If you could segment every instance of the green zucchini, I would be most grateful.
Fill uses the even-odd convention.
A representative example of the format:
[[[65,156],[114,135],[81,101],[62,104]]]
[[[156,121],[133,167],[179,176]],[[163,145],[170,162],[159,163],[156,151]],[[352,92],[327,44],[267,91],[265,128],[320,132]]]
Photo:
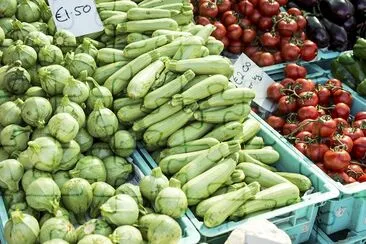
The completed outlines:
[[[309,178],[303,175],[295,173],[283,172],[276,172],[276,173],[289,181],[298,187],[301,192],[304,192],[308,190],[312,187],[312,183]]]
[[[265,148],[259,149],[245,149],[240,151],[240,159],[241,161],[245,161],[245,158],[244,153],[247,154],[255,159],[256,159],[263,163],[268,164],[270,165],[275,163],[279,160],[280,156],[278,152],[272,149],[268,149],[264,147]]]
[[[196,121],[180,129],[171,135],[168,139],[168,145],[169,147],[173,147],[181,145],[190,141],[192,141],[200,138],[208,132],[214,127],[214,124],[207,123],[198,121]]]
[[[254,91],[248,88],[237,88],[235,89],[230,89],[214,95],[207,100],[200,103],[200,109],[204,109],[221,106],[226,106],[235,104],[240,103],[248,103],[253,99],[254,99],[255,95]]]
[[[245,103],[240,103],[224,108],[218,107],[218,109],[208,110],[204,110],[196,111],[194,115],[195,119],[199,121],[203,121],[209,123],[226,123],[232,121],[239,121],[244,118],[246,118],[249,114],[251,110],[249,104]]]
[[[244,149],[260,149],[264,147],[264,141],[262,137],[260,137],[256,136],[251,139],[252,140],[247,141],[245,145],[244,144]]]
[[[242,125],[241,123],[236,121],[232,121],[222,125],[220,125],[215,128],[210,132],[204,136],[204,138],[209,137],[215,138],[221,142],[229,140],[233,138],[242,131]]]

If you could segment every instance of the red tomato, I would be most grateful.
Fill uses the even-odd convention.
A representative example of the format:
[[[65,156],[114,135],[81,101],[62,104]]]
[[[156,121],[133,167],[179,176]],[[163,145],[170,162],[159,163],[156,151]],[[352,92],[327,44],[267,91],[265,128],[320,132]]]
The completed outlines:
[[[250,17],[249,17],[251,21],[253,24],[257,24],[262,16],[258,10],[256,9],[255,9]]]
[[[300,49],[299,47],[294,44],[290,43],[287,43],[281,47],[281,55],[283,59],[283,60],[288,61],[295,61],[299,59],[301,50]]]
[[[311,106],[307,106],[305,107],[301,107],[297,112],[298,118],[301,122],[302,121],[306,119],[317,119],[319,116],[318,112],[316,108],[317,107]]]
[[[281,36],[280,45],[280,47],[284,46],[286,44],[290,43],[291,37],[285,37]]]
[[[361,137],[357,139],[352,143],[354,143],[352,153],[353,157],[359,160],[362,160],[366,158],[366,137]]]
[[[256,6],[258,4],[258,0],[248,0],[254,5],[252,6]]]
[[[257,52],[258,51],[258,47],[256,46],[247,46],[246,48],[245,46],[244,52],[247,56],[251,58],[253,54]]]
[[[318,48],[316,44],[310,40],[305,40],[301,48],[301,56],[302,60],[306,61],[310,61],[316,58],[318,52]],[[306,23],[305,24],[306,26]]]
[[[275,59],[275,64],[283,63],[282,62],[283,60],[282,59],[281,52],[279,51],[277,51],[273,53],[274,61]]]
[[[224,45],[225,49],[226,48],[230,45],[230,43],[229,39],[225,36],[221,39],[220,40]]]
[[[217,39],[219,40],[223,38],[225,35],[226,37],[226,29],[224,25],[220,22],[219,21],[215,21],[213,24],[216,28],[214,32],[213,30],[212,36],[213,36]]]
[[[271,115],[271,116],[268,117],[266,121],[271,127],[278,131],[282,131],[282,129],[285,124],[285,120],[281,117]]]
[[[364,175],[363,169],[359,165],[355,164],[350,164],[347,169],[346,171],[347,175],[348,175],[353,178],[357,180],[359,180],[359,178],[363,175]]]
[[[220,13],[224,13],[226,11],[230,10],[231,6],[231,4],[230,0],[218,0],[216,3],[218,8],[218,12]]]
[[[358,128],[360,128],[364,134],[365,136],[366,134],[366,119],[361,119],[363,120],[358,120],[353,123],[353,127]]]
[[[352,94],[351,96],[350,92],[343,90],[335,90],[333,94],[333,100],[335,104],[342,103],[344,103],[351,107],[352,105]]]
[[[209,19],[206,17],[201,16],[197,16],[196,19],[196,23],[197,23],[204,26],[209,24],[211,23]]]
[[[329,116],[322,116],[319,121],[318,121],[314,123],[313,132],[312,130],[313,135],[323,137],[329,137],[333,135],[336,131],[336,122]]]
[[[280,41],[280,37],[277,33],[267,32],[260,37],[260,40],[263,46],[268,47],[274,47],[278,45]]]
[[[298,99],[297,97],[297,102],[299,107],[312,106],[317,106],[319,101],[318,97],[315,92],[302,92],[301,94],[300,92]]]
[[[233,24],[227,27],[227,35],[229,39],[234,40],[239,40],[242,34],[242,30],[240,26],[237,24]]]
[[[214,0],[199,0],[198,2],[200,3],[198,4],[199,6],[203,4],[205,2],[214,2]]]
[[[283,126],[282,131],[283,135],[288,135],[292,133],[296,128],[297,130],[298,125],[293,123],[285,123]]]
[[[289,19],[284,19],[278,22],[277,27],[277,29],[281,35],[282,36],[287,36],[289,37],[293,35],[298,30],[298,26],[295,20],[288,18]]]
[[[306,119],[302,121],[297,125],[301,128],[302,128],[301,131],[305,131],[312,132],[314,126],[314,122],[310,119]]]
[[[258,62],[256,63],[261,67],[263,67],[273,65],[275,64],[275,62],[274,58],[272,54],[268,52],[263,52],[259,58]]]
[[[339,182],[343,184],[347,184],[355,182],[355,180],[351,177],[350,177],[344,172],[328,172],[329,177],[330,177],[335,181]]]
[[[327,88],[331,90],[333,92],[340,89],[341,87],[342,89],[342,85],[341,81],[340,81],[337,79],[329,79],[325,84]]]
[[[221,22],[226,26],[230,26],[229,25],[238,23],[238,14],[236,12],[232,11],[227,11],[225,12],[224,12],[221,18]]]
[[[259,58],[260,60],[261,54],[264,52],[260,51],[258,51],[254,53],[251,58],[253,61],[254,62],[257,64],[259,63]]]
[[[349,125],[348,123],[345,119],[341,118],[335,118],[334,121],[336,122],[337,126],[337,130],[342,131],[344,131],[342,130],[349,127]]]
[[[364,134],[361,129],[357,128],[347,127],[349,128],[345,128],[342,130],[342,134],[346,136],[348,136],[354,141],[359,138],[362,137],[364,137]]]
[[[360,182],[366,182],[366,174],[364,174],[360,176],[357,180]]]
[[[263,31],[269,31],[272,27],[273,23],[272,18],[268,17],[264,17],[264,16],[260,18],[258,23],[257,24],[258,28]]]
[[[301,78],[297,78],[295,82],[295,91],[299,94],[305,92],[310,92],[315,91],[315,85],[312,80]]]
[[[238,5],[239,11],[243,16],[251,16],[253,14],[254,10],[254,5],[249,1],[247,0],[243,0],[245,1],[240,1]]]
[[[246,28],[250,27],[252,25],[251,21],[247,18],[242,18],[241,20],[240,18],[239,24],[243,29]]]
[[[342,118],[346,120],[348,120],[348,119],[350,115],[350,110],[349,106],[343,103],[337,103],[332,111],[332,117],[335,118]]]
[[[356,113],[354,120],[357,121],[357,120],[361,120],[366,119],[366,112],[360,112]]]
[[[201,16],[207,17],[214,18],[218,15],[218,9],[215,3],[207,1],[203,3],[202,3],[199,8],[199,12]]]
[[[262,15],[264,16],[271,17],[279,13],[280,9],[280,5],[278,2],[269,0],[259,0],[259,9]]]
[[[229,52],[236,54],[237,54],[241,53],[242,47],[242,43],[240,41],[232,40],[231,40],[229,45],[228,48]]]
[[[315,143],[313,144],[309,144],[306,149],[305,154],[308,158],[309,158],[314,162],[324,161],[323,160],[324,154],[329,150],[328,146],[324,144],[321,144]]]
[[[318,96],[319,100],[319,105],[326,106],[328,106],[330,102],[330,98],[331,94],[330,90],[323,86],[320,86],[317,91]]]
[[[300,142],[295,144],[295,148],[301,152],[301,153],[305,155],[306,150],[307,146],[307,144],[305,143]]]
[[[347,151],[343,150],[336,151],[328,150],[324,155],[324,166],[328,169],[337,172],[341,172],[348,168],[349,163],[350,165],[351,158],[350,154]]]
[[[344,147],[343,149],[350,153],[352,152],[353,145],[353,141],[352,140],[349,136],[345,135],[336,135],[332,137],[331,138],[331,142],[332,147],[344,145],[345,149]]]
[[[293,112],[295,112],[297,108],[296,101],[297,100],[293,98],[288,96],[283,96],[279,99],[278,104],[278,109],[279,113],[283,114],[287,114]]]
[[[300,11],[298,8],[291,8],[287,10],[287,13],[291,15],[297,16],[302,15],[301,9]]]
[[[304,16],[300,15],[299,14],[296,18],[296,22],[298,26],[298,30],[304,30],[306,28],[307,22]]]
[[[319,116],[320,117],[326,115],[326,111],[324,109],[317,107],[318,112]]]
[[[297,132],[296,139],[296,143],[303,142],[305,142],[309,140],[310,138],[311,140],[312,134],[310,132],[306,131],[302,131],[298,133]]]
[[[256,31],[252,28],[247,28],[242,31],[242,41],[245,43],[250,43],[254,41],[257,35]]]
[[[287,4],[288,0],[276,0],[279,4],[281,6],[285,6]]]
[[[295,80],[299,78],[305,78],[307,74],[307,69],[294,63],[290,63],[289,65],[288,63],[284,69],[285,77],[287,78],[291,78]]]

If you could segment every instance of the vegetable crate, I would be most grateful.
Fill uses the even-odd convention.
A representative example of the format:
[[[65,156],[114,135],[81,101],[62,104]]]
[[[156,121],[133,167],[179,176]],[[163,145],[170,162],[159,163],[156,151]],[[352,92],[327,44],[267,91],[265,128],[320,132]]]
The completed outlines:
[[[192,224],[186,216],[185,216],[177,220],[182,230],[183,237],[181,240],[181,244],[194,244],[199,242],[200,236],[199,234]],[[133,164],[136,173],[134,177],[130,182],[137,184],[145,174],[146,175],[150,174],[151,170],[149,166],[145,162],[136,149],[129,159],[127,160]],[[1,227],[0,240],[0,244],[6,244],[4,233],[4,228],[8,218],[7,212],[4,203],[2,196],[0,196],[0,214],[1,222],[0,229]]]
[[[319,206],[330,199],[337,197],[339,193],[334,186],[324,180],[318,172],[311,169],[307,163],[293,151],[289,151],[286,142],[277,139],[271,130],[265,126],[263,121],[253,113],[249,116],[259,121],[262,125],[262,129],[259,135],[265,139],[265,144],[273,147],[281,155],[281,159],[275,166],[282,171],[299,173],[305,175],[311,179],[314,189],[303,196],[301,202],[296,204],[271,211],[266,213],[249,216],[252,218],[268,219],[288,233],[294,243],[300,243],[308,240],[315,221]],[[230,221],[214,228],[209,228],[204,225],[202,219],[197,218],[192,211],[188,208],[187,216],[198,230],[202,236],[201,241],[212,243],[218,243],[214,240],[218,238],[217,237],[228,233],[247,221],[247,218],[237,222]],[[140,145],[139,149],[141,154],[151,168],[157,167],[156,163],[145,149]]]
[[[366,232],[359,232],[359,233],[351,231],[351,232],[345,231],[347,232],[341,232],[334,235],[330,235],[330,236],[326,235],[318,226],[315,226],[311,235],[310,239],[308,243],[331,244],[362,244],[366,242]]]
[[[356,182],[351,184],[345,185],[335,181],[332,179],[308,159],[305,155],[301,154],[294,146],[288,143],[288,147],[296,153],[312,168],[320,174],[322,178],[336,186],[340,192],[340,196],[336,199],[329,200],[326,204],[319,209],[317,220],[319,227],[328,235],[347,229],[352,233],[359,233],[366,230],[366,183],[362,183]],[[331,77],[328,71],[322,70],[320,66],[313,64],[309,66],[305,66],[308,70],[308,75],[307,77],[318,83],[324,83]],[[347,90],[352,94],[353,102],[351,113],[353,115],[361,111],[365,111],[366,107],[366,100],[358,95],[355,91],[343,84],[345,90]],[[280,81],[284,78],[283,69],[271,72],[269,75],[276,81]],[[272,129],[275,136],[287,143],[286,139],[276,131]],[[267,124],[268,129],[272,128]]]

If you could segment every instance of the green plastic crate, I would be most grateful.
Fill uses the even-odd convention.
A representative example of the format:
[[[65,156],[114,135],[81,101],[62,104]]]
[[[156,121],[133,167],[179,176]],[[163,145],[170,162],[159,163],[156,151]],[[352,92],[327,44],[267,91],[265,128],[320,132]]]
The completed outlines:
[[[180,244],[194,244],[198,243],[200,239],[200,235],[186,216],[183,217],[177,220],[177,221],[181,227],[183,236],[181,240]],[[151,173],[151,169],[145,162],[136,149],[129,160],[133,162],[135,169],[136,175],[132,181],[132,183],[136,183],[140,180],[142,176],[147,175]],[[4,232],[4,227],[8,219],[7,213],[2,196],[0,196],[0,209],[1,227],[0,244],[6,244],[6,242],[3,234]]]
[[[287,233],[294,243],[300,243],[308,240],[312,231],[319,206],[330,199],[336,198],[339,194],[338,190],[331,184],[322,178],[317,171],[315,171],[294,152],[288,149],[288,145],[274,136],[273,131],[264,126],[264,121],[259,118],[256,114],[251,113],[250,117],[259,121],[262,125],[262,129],[259,135],[263,137],[266,144],[274,147],[281,155],[281,159],[275,166],[280,170],[291,172],[300,173],[309,177],[313,184],[314,192],[306,195],[302,198],[302,202],[296,204],[253,216],[250,218],[264,218],[269,220]],[[202,219],[198,219],[190,209],[187,212],[187,216],[200,233],[202,237],[201,240],[210,243],[213,237],[217,237],[230,232],[245,222],[249,219],[249,217],[237,222],[229,221],[215,228],[207,228],[203,223]],[[152,169],[157,166],[156,162],[152,159],[149,153],[139,144],[139,151]]]
[[[366,243],[366,232],[360,232],[348,231],[346,230],[341,233],[336,233],[338,234],[329,236],[322,231],[318,226],[315,226],[311,235],[310,240],[306,243],[311,244],[315,243],[324,244],[362,244]]]
[[[355,183],[344,185],[332,179],[314,164],[306,156],[301,154],[295,147],[289,144],[290,149],[294,151],[316,171],[325,179],[335,185],[340,192],[340,196],[336,199],[331,200],[319,209],[317,220],[319,227],[328,235],[347,229],[356,232],[366,231],[366,182],[362,183],[355,182]],[[351,110],[351,114],[354,115],[358,112],[362,111],[366,111],[366,100],[360,96],[348,86],[344,85],[344,89],[350,92],[353,97],[353,104]],[[322,70],[320,66],[312,64],[311,67],[309,76],[313,81],[324,84],[331,76],[329,71]],[[284,75],[282,70],[279,70],[269,75],[276,81],[279,81],[283,79]],[[287,140],[279,133],[273,130],[274,135],[287,143]],[[315,73],[311,72],[315,70],[319,70]],[[267,124],[266,126],[270,129],[272,128]],[[266,117],[265,115],[261,117]]]

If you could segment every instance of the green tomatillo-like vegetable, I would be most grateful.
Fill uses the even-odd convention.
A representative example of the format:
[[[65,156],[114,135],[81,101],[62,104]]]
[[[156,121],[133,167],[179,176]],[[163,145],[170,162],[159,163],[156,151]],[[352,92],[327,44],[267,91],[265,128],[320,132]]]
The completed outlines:
[[[23,121],[27,123],[28,125],[39,128],[40,127],[44,127],[50,118],[52,114],[52,107],[50,103],[47,99],[40,97],[32,97],[27,99],[26,99],[23,105],[22,109],[21,114]]]
[[[68,97],[66,96],[64,96],[61,100],[60,104],[57,107],[55,111],[56,115],[58,113],[68,113],[75,119],[76,119],[79,125],[79,128],[82,128],[85,124],[86,117],[83,109],[80,105],[74,102],[70,101]]]
[[[9,31],[8,36],[12,38],[14,40],[19,40],[24,41],[27,35],[32,32],[35,31],[37,31],[36,27],[26,22],[22,22],[16,19],[15,18],[12,22],[12,26],[10,30]]]
[[[70,243],[66,241],[61,239],[54,239],[47,241],[42,244],[68,244]]]
[[[114,187],[118,187],[127,181],[130,175],[133,171],[133,166],[128,162],[124,158],[116,156],[110,156],[103,159],[104,164],[107,172],[107,177],[106,182],[112,186]]]
[[[70,215],[68,211],[64,208],[63,207],[59,207],[59,210],[57,210],[56,214],[52,214],[48,213],[43,214],[43,215],[39,221],[39,222],[40,227],[42,227],[45,222],[50,219],[56,216],[59,217],[63,217],[68,220],[70,219]]]
[[[100,86],[93,78],[89,77],[87,79],[91,81],[94,85],[94,88],[90,90],[90,93],[86,103],[88,108],[91,109],[93,109],[97,100],[99,99],[102,100],[103,103],[106,108],[111,108],[113,103],[113,96],[109,89],[103,86]]]
[[[116,194],[126,194],[132,197],[136,202],[139,206],[143,206],[143,200],[140,189],[138,185],[134,185],[130,183],[125,183],[117,188],[116,190]]]
[[[30,184],[37,179],[42,178],[50,178],[52,177],[50,173],[42,171],[35,169],[30,169],[26,171],[25,172],[21,180],[21,184],[24,190],[26,191]]]
[[[31,140],[33,140],[33,141],[38,138],[41,137],[48,137],[52,136],[50,134],[47,126],[46,126],[42,128],[37,128],[33,130]]]
[[[19,152],[23,151],[27,148],[27,144],[29,140],[32,130],[30,126],[23,127],[15,124],[12,124],[7,126],[1,131],[0,136],[0,142],[3,147],[3,148],[9,155],[13,155],[13,154],[17,155]]]
[[[57,30],[54,35],[54,45],[58,46],[64,52],[62,53],[67,53],[68,51],[72,51],[77,46],[77,42],[76,38],[70,31],[61,29],[62,30]],[[53,20],[52,23],[54,24]]]
[[[112,241],[113,243],[120,244],[128,243],[131,244],[141,244],[143,243],[143,239],[140,231],[135,227],[129,225],[125,225],[123,226],[117,227],[109,237]]]
[[[96,142],[98,143],[94,143],[92,147],[90,148],[86,154],[92,156],[98,157],[100,159],[104,161],[105,158],[110,156],[114,155],[114,154],[110,148],[108,144],[109,143],[101,142]]]
[[[39,31],[34,31],[30,33],[29,34],[25,40],[25,44],[31,46],[37,52],[39,52],[41,48],[47,45],[50,45],[51,43],[50,39],[43,33]]]
[[[159,192],[163,189],[169,186],[169,182],[167,178],[163,174],[160,168],[161,167],[157,167],[152,170],[151,175],[146,176],[141,179],[140,184],[140,188],[142,195],[146,198],[151,201],[155,201],[155,199]]]
[[[92,76],[96,68],[96,64],[95,61],[92,56],[89,55],[85,53],[80,53],[76,54],[72,53],[68,53],[65,57],[65,64],[68,69],[70,72],[74,77],[78,77],[81,71],[82,71],[86,70],[88,75]]]
[[[75,54],[84,53],[88,54],[89,55],[95,59],[97,58],[98,50],[92,43],[89,39],[84,38],[82,43],[75,49]]]
[[[86,180],[91,184],[95,182],[102,181],[106,181],[107,174],[106,171],[105,167],[103,163],[99,158],[92,156],[87,156],[80,158],[74,169],[70,170],[69,173],[73,178],[82,178]]]
[[[52,175],[52,177],[53,179],[60,189],[61,189],[64,184],[65,183],[72,178],[70,176],[68,172],[69,171],[58,171]]]
[[[27,70],[20,66],[23,64],[19,61],[16,61],[10,65],[3,78],[4,85],[6,90],[13,94],[20,95],[24,94],[31,86],[31,77]]]
[[[11,205],[13,205],[19,203],[25,202],[25,192],[21,190],[14,192],[9,190],[5,190],[7,191],[4,191],[3,196],[4,204],[6,209],[9,209]]]
[[[63,90],[67,81],[70,77],[70,73],[67,69],[62,66],[57,64],[53,64],[53,65],[46,66],[39,69],[38,72],[40,80],[41,86],[46,92],[48,95],[52,96],[57,95],[61,95],[63,92]]]
[[[139,213],[138,206],[134,199],[128,195],[124,194],[119,194],[112,197],[105,202],[100,208],[102,216],[106,219],[108,223],[113,224],[118,226],[123,225],[130,225],[135,224],[138,218]]]
[[[111,136],[117,131],[118,127],[118,120],[115,114],[109,109],[104,107],[102,100],[97,100],[95,104],[94,109],[90,114],[87,120],[87,129],[88,131],[93,137],[100,138]]]
[[[78,133],[75,138],[75,141],[79,144],[80,148],[80,152],[83,153],[87,151],[92,147],[94,139],[93,138],[88,132],[86,129],[82,128],[80,128]]]
[[[109,144],[113,152],[119,156],[123,157],[127,157],[131,155],[135,149],[136,148],[136,144],[135,140],[131,134],[127,131],[123,130],[119,130],[112,136],[109,142]]]
[[[5,1],[1,1],[0,4],[0,16],[3,17],[10,17],[14,16],[17,10],[17,0],[7,0]]]
[[[171,178],[169,182],[169,187],[162,189],[158,194],[155,200],[155,206],[156,208],[159,213],[167,215],[173,218],[178,218],[182,216],[184,214],[188,207],[187,199],[184,193],[181,189],[181,185],[179,181],[174,178]]]
[[[93,195],[92,202],[90,208],[90,216],[93,218],[97,218],[100,214],[100,206],[106,202],[109,198],[115,195],[115,189],[110,185],[104,182],[96,182],[91,185],[93,193]]]
[[[9,64],[13,63],[18,60],[22,63],[22,67],[26,69],[27,69],[35,65],[37,60],[37,54],[35,50],[31,47],[27,45],[24,45],[22,41],[17,41],[15,44],[10,46],[6,49],[4,51],[3,55],[2,60],[4,64]]]
[[[71,243],[75,243],[76,239],[76,236],[73,225],[67,219],[62,216],[61,217],[57,217],[51,218],[44,222],[44,223],[41,228],[39,238],[40,242],[43,243],[50,240],[55,239],[62,239],[66,241]]]
[[[46,211],[55,214],[59,207],[59,203],[61,196],[60,190],[56,183],[50,178],[38,178],[31,183],[27,188],[26,193],[26,200],[28,205],[33,208],[39,211]]]
[[[80,147],[78,143],[74,140],[69,141],[71,142],[61,144],[62,149],[63,151],[63,155],[59,165],[58,170],[69,170],[73,168],[80,157]]]
[[[26,92],[25,91],[24,98],[35,97],[46,97],[47,95],[45,91],[39,86],[34,86],[30,87]]]
[[[38,221],[32,216],[28,214],[23,213],[20,211],[14,211],[11,213],[11,217],[6,224],[4,230],[4,236],[6,241],[10,244],[29,243],[35,243],[40,231]]]
[[[68,113],[58,113],[51,117],[51,118],[48,123],[48,127],[50,134],[62,143],[67,143],[74,139],[77,134],[79,130],[79,125],[77,121]]]
[[[18,185],[24,173],[24,168],[20,162],[14,159],[6,159],[8,160],[1,161],[0,164],[0,187],[4,189],[7,189],[13,192],[15,192],[19,190],[19,186]]]
[[[54,45],[46,45],[42,47],[41,47],[38,54],[38,60],[41,65],[44,66],[55,64],[59,64],[58,65],[62,64],[64,57],[62,52],[60,48]]]
[[[112,229],[108,224],[107,222],[101,219],[91,219],[82,225],[77,228],[75,232],[77,237],[77,239],[78,241],[85,237],[85,236],[93,234],[97,234],[108,237],[111,233],[112,235]]]
[[[78,80],[71,77],[66,81],[63,91],[63,95],[66,96],[72,101],[78,104],[81,104],[87,100],[89,96],[89,90],[90,92],[89,86],[85,83],[79,80]]]
[[[33,2],[30,0],[17,0],[19,1],[19,3],[17,7],[17,11],[16,15],[17,19],[18,19],[23,22],[27,22],[29,23],[34,22],[39,20],[41,16],[41,12],[37,4]]]
[[[98,234],[90,234],[92,235],[87,235],[78,242],[78,244],[102,244],[100,243],[107,244],[112,244],[112,241],[108,238],[102,235]]]
[[[78,221],[80,223],[84,222],[86,213],[88,209],[91,204],[93,195],[91,186],[87,180],[80,178],[73,178],[68,181],[62,186],[61,191],[62,197],[62,201],[65,207],[74,214]]]

